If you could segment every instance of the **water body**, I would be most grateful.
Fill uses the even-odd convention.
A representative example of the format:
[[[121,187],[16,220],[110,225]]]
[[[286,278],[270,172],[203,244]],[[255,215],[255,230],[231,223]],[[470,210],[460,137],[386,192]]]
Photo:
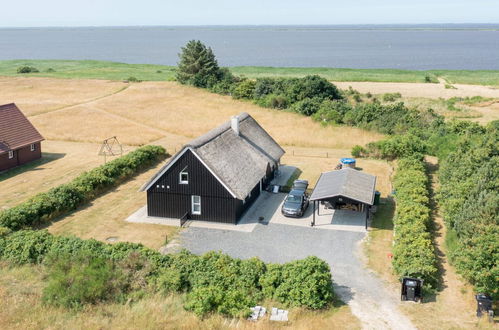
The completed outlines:
[[[0,29],[0,59],[87,59],[115,61],[129,63],[144,63],[173,65],[177,63],[179,50],[188,40],[198,39],[212,47],[221,65],[228,66],[332,67],[345,68],[390,68],[424,70],[439,69],[499,70],[499,25],[433,25],[411,26],[297,26],[185,27],[96,27],[74,28],[30,28]]]

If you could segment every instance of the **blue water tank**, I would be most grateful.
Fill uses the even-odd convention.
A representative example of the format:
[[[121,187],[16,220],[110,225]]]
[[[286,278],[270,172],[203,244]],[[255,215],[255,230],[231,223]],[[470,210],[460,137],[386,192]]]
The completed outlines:
[[[356,160],[354,158],[350,158],[344,157],[346,158],[341,158],[340,161],[342,165],[343,168],[347,167],[354,168],[355,168],[356,164]]]

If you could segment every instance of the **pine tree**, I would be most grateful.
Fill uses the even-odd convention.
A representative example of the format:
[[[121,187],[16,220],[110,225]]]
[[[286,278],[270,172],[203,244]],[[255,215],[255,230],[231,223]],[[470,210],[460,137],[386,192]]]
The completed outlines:
[[[210,87],[220,79],[220,69],[214,54],[211,48],[207,47],[199,40],[191,40],[180,50],[182,50],[179,56],[180,60],[178,64],[176,78],[180,83],[192,85],[198,87]]]

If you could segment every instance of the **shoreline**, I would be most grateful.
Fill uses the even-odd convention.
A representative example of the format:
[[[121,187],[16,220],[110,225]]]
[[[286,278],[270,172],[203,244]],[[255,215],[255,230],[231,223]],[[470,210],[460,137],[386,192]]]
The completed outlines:
[[[241,75],[251,79],[266,77],[284,77],[291,78],[317,74],[331,81],[342,82],[369,82],[420,83],[437,84],[440,78],[448,84],[458,84],[499,86],[499,70],[441,70],[437,69],[427,70],[379,69],[332,68],[326,67],[281,67],[259,66],[232,66],[228,69],[236,75]],[[176,66],[149,64],[132,64],[119,62],[92,60],[47,60],[20,59],[16,60],[0,60],[0,76],[17,76],[84,79],[125,80],[132,77],[145,81],[169,81],[174,80]],[[25,65],[32,66],[39,70],[39,73],[17,74],[17,68]]]

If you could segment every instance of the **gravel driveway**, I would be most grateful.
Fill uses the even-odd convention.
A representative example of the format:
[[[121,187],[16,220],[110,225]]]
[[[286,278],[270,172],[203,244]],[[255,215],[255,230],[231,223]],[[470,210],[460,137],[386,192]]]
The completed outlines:
[[[213,250],[222,251],[234,257],[245,259],[256,256],[267,262],[276,262],[281,263],[314,255],[328,262],[331,268],[336,293],[340,295],[341,299],[350,305],[352,311],[361,321],[366,329],[414,329],[410,321],[400,313],[397,306],[400,302],[398,293],[388,290],[380,279],[364,267],[359,256],[359,243],[365,237],[365,233],[344,231],[328,230],[269,223],[271,224],[258,224],[252,233],[200,228],[188,228],[181,233],[180,241],[181,245],[197,255]]]

